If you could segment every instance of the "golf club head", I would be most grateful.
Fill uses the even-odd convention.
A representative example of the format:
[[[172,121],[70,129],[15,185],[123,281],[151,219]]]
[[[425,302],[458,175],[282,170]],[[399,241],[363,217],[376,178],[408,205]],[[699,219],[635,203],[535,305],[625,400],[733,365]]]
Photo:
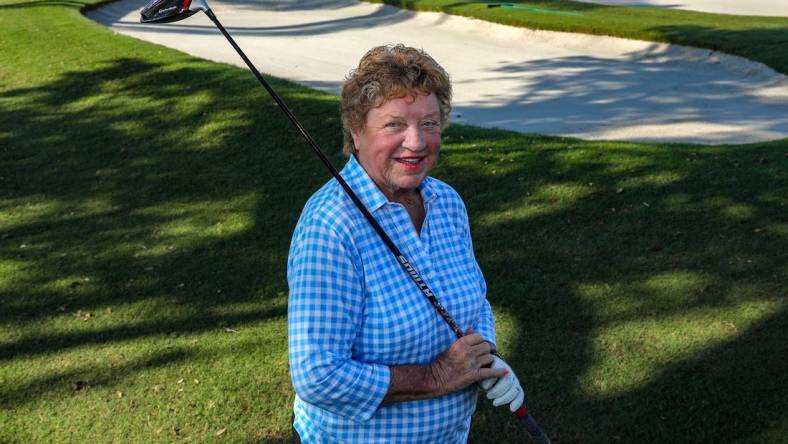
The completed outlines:
[[[182,20],[189,17],[199,11],[205,11],[209,9],[206,0],[152,0],[140,10],[141,16],[140,23],[168,23]]]

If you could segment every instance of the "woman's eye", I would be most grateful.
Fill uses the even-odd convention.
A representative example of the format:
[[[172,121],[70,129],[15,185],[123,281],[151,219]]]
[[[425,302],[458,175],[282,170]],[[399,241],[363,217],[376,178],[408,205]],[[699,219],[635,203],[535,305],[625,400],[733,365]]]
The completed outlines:
[[[387,128],[398,128],[401,126],[399,122],[389,122],[384,126]]]
[[[431,129],[435,128],[439,126],[438,122],[434,121],[425,121],[423,124],[424,127],[427,128]]]

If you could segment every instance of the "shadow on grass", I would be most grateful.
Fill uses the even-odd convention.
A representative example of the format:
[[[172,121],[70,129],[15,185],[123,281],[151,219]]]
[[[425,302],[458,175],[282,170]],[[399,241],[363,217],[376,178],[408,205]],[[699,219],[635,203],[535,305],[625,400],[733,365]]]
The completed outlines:
[[[213,330],[219,330],[222,326],[250,324],[258,320],[282,318],[288,313],[285,306],[273,309],[249,311],[245,313],[226,315],[199,313],[183,316],[179,319],[167,320],[157,320],[146,322],[137,322],[132,325],[119,325],[114,327],[65,333],[54,335],[43,333],[39,335],[29,335],[6,346],[0,346],[0,361],[56,352],[64,352],[71,348],[85,346],[95,346],[132,340],[164,334],[174,335],[195,333]]]
[[[785,294],[788,243],[781,231],[785,225],[785,142],[727,147],[593,143],[571,140],[545,140],[456,127],[447,133],[449,144],[459,142],[460,150],[447,150],[439,173],[461,192],[471,213],[477,256],[487,276],[490,297],[498,313],[514,317],[519,336],[509,351],[528,389],[535,416],[558,442],[611,442],[722,441],[755,437],[769,428],[785,431],[786,407],[780,403],[788,394],[780,375],[785,374],[788,352],[782,340],[788,328]],[[471,442],[489,442],[506,416],[481,402]],[[677,338],[685,344],[705,329],[726,331],[701,349],[660,352]],[[512,421],[507,426],[508,442],[527,442],[526,434]],[[748,326],[740,314],[763,304],[769,307]],[[614,334],[626,328],[635,339]],[[635,367],[646,367],[640,378]]]
[[[19,122],[8,130],[14,149],[4,154],[5,185],[2,196],[4,211],[27,201],[46,201],[41,217],[26,218],[23,212],[16,214],[26,222],[8,225],[2,230],[4,259],[35,262],[37,267],[15,276],[16,282],[32,290],[24,300],[14,300],[0,315],[1,321],[30,321],[56,313],[59,304],[78,297],[83,308],[94,309],[149,298],[145,291],[155,288],[176,297],[185,288],[182,305],[220,305],[225,299],[248,300],[275,275],[281,279],[281,270],[268,270],[266,266],[280,263],[286,252],[290,232],[300,209],[291,205],[292,193],[307,194],[308,190],[291,189],[294,182],[310,183],[309,176],[271,176],[271,158],[282,164],[297,164],[306,155],[265,137],[267,129],[285,126],[286,120],[267,117],[273,105],[259,94],[249,107],[251,116],[239,116],[237,123],[212,134],[210,130],[194,133],[198,127],[210,127],[213,116],[228,112],[227,107],[202,96],[200,91],[207,83],[236,84],[214,94],[247,97],[254,84],[237,81],[246,73],[216,69],[211,73],[187,64],[174,69],[127,58],[91,73],[70,72],[48,87],[4,92],[1,98],[23,98],[26,105],[2,111],[3,122]],[[237,234],[222,232],[222,224],[235,223],[232,205],[241,200],[260,216]],[[163,226],[187,220],[213,230],[197,243]],[[250,243],[267,253],[255,255],[253,264],[239,256],[223,266],[219,257],[232,252],[243,253]],[[68,276],[90,276],[116,291],[115,295],[95,294],[86,289],[93,285]],[[173,78],[193,79],[189,85],[166,85]],[[195,109],[183,104],[187,98],[205,103]],[[199,213],[213,204],[219,205],[214,216]],[[281,283],[262,290],[275,293],[285,289]],[[138,104],[148,102],[162,107],[159,112]],[[262,122],[253,128],[241,127],[248,120]],[[304,102],[291,99],[292,107],[298,110]],[[119,87],[105,87],[122,79]],[[293,165],[293,175],[304,169]],[[286,92],[293,87],[276,84]],[[249,282],[252,273],[261,276]],[[41,131],[42,126],[59,130]]]
[[[61,372],[28,371],[4,373],[0,389],[4,404],[12,415],[53,396],[68,403],[72,380],[80,378],[92,386],[120,385],[155,368],[148,363],[162,356],[162,366],[193,364],[206,357],[206,346],[184,345],[183,354],[168,356],[168,338],[247,328],[267,320],[282,324],[286,311],[284,263],[292,229],[308,193],[324,179],[299,165],[309,152],[290,149],[297,135],[264,94],[249,94],[258,88],[247,72],[183,58],[168,66],[137,59],[119,59],[93,70],[65,72],[52,81],[13,90],[0,90],[0,133],[6,142],[0,150],[0,319],[4,336],[0,343],[2,362],[36,362],[50,356],[68,363],[91,350],[137,343],[149,359],[123,366],[95,364],[91,369],[66,364]],[[292,96],[295,86],[274,81],[275,87],[287,95],[294,110],[304,109],[309,100]],[[249,374],[240,384],[259,384],[255,389],[267,391],[269,382]],[[281,176],[279,165],[289,165],[294,176]],[[206,95],[204,86],[209,83],[225,86]],[[277,346],[271,357],[280,359],[284,349]],[[171,81],[180,77],[191,80],[178,86]],[[236,97],[237,103],[223,103],[225,96]],[[335,114],[336,107],[327,101],[323,106]],[[254,397],[265,405],[268,395]],[[288,382],[284,372],[277,386]],[[80,313],[94,315],[83,322]],[[267,337],[255,343],[265,348]],[[266,436],[275,436],[264,425]]]
[[[19,9],[23,8],[46,7],[58,6],[63,7],[81,8],[85,5],[84,2],[63,0],[36,0],[32,1],[28,1],[16,3],[10,3],[0,4],[0,10],[5,9]]]
[[[120,365],[113,365],[111,370],[107,371],[92,364],[85,365],[77,369],[59,372],[44,377],[36,378],[14,387],[4,387],[0,393],[0,406],[5,409],[11,409],[30,402],[40,397],[53,396],[67,397],[74,396],[81,391],[104,386],[110,386],[126,376],[131,375],[137,372],[184,362],[194,357],[193,353],[181,350],[163,352],[153,356]]]
[[[91,72],[68,72],[46,85],[1,92],[0,129],[10,143],[2,152],[0,211],[4,216],[0,231],[0,262],[21,266],[0,278],[0,321],[13,335],[0,342],[1,361],[61,353],[82,346],[96,346],[164,335],[197,333],[285,317],[283,268],[291,232],[301,207],[297,206],[322,179],[305,176],[298,165],[308,152],[289,149],[296,136],[280,129],[274,138],[265,138],[267,128],[284,128],[287,121],[269,117],[272,105],[261,93],[249,106],[252,121],[267,122],[251,127],[224,126],[221,133],[192,134],[196,127],[210,127],[213,117],[229,112],[241,122],[244,112],[213,101],[224,94],[246,98],[255,86],[248,73],[186,62],[173,68],[134,59],[121,59]],[[111,326],[92,327],[90,322],[56,333],[35,325],[66,325],[80,313],[110,313]],[[183,103],[208,82],[229,85],[194,110]],[[9,394],[8,400],[30,402],[40,382]],[[291,177],[272,175],[274,164],[293,164]],[[186,86],[169,84],[180,76],[197,81]],[[304,100],[291,97],[293,109],[303,108]],[[294,87],[275,82],[277,88],[286,93]],[[197,236],[183,235],[184,230],[198,229]]]
[[[648,442],[747,439],[773,429],[785,431],[786,313],[784,302],[787,241],[782,233],[786,189],[785,142],[728,148],[597,143],[522,135],[457,126],[447,130],[444,157],[435,175],[458,188],[470,210],[478,258],[486,274],[492,302],[500,318],[510,318],[514,331],[503,345],[527,388],[535,415],[558,442]],[[14,268],[0,287],[0,323],[24,332],[2,343],[2,359],[50,354],[65,349],[180,332],[191,333],[284,316],[285,264],[290,236],[304,201],[328,177],[269,99],[257,89],[247,72],[182,57],[164,65],[138,59],[120,59],[88,72],[68,72],[51,81],[28,88],[0,92],[0,130],[11,143],[0,158],[3,186],[0,195],[0,261]],[[273,84],[322,145],[329,148],[335,163],[341,162],[338,102],[276,80]],[[690,325],[734,321],[737,330],[697,350],[672,352],[662,361],[649,321],[670,326],[679,318],[678,335],[691,333]],[[524,442],[526,433],[482,400],[471,437],[471,442]],[[106,309],[133,314],[108,327],[42,334],[35,326],[76,310],[95,312]],[[620,344],[621,352],[598,348],[608,330],[629,325],[644,329],[643,341]],[[46,393],[44,386],[65,375],[28,381],[7,395],[12,406]],[[772,311],[741,320],[729,313],[749,305],[770,304]],[[613,357],[600,379],[623,386],[615,390],[593,385],[600,357]],[[646,355],[646,378],[632,377],[627,358]],[[139,371],[148,364],[138,363],[116,370],[106,381]],[[188,352],[162,357],[163,362],[189,359]],[[249,309],[251,303],[273,308]]]

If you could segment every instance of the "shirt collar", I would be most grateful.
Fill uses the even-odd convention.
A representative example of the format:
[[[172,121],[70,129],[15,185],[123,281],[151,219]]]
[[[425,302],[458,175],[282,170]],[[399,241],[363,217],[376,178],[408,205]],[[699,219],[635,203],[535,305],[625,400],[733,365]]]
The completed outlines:
[[[341,172],[342,176],[364,205],[371,213],[389,203],[388,199],[377,186],[357,160],[355,155],[351,155],[348,161]],[[430,203],[438,197],[437,188],[431,177],[427,177],[419,186],[425,206]]]

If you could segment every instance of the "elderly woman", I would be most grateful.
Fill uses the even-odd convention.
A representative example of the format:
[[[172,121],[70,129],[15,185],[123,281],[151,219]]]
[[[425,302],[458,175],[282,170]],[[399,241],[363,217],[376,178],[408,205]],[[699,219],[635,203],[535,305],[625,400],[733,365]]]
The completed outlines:
[[[449,185],[428,176],[438,160],[442,130],[448,124],[452,86],[444,69],[422,50],[397,45],[372,48],[344,83],[342,94],[342,118],[348,162],[340,173],[467,334],[459,340],[409,277],[334,178],[327,183],[308,200],[294,233],[288,263],[289,300],[288,315],[289,362],[296,395],[294,405],[294,439],[306,442],[409,442],[466,443],[477,398],[476,382],[480,382],[496,405],[508,404],[513,412],[523,403],[523,392],[510,367],[494,354],[495,334],[493,315],[486,297],[486,284],[474,256],[466,209],[460,197]]]

